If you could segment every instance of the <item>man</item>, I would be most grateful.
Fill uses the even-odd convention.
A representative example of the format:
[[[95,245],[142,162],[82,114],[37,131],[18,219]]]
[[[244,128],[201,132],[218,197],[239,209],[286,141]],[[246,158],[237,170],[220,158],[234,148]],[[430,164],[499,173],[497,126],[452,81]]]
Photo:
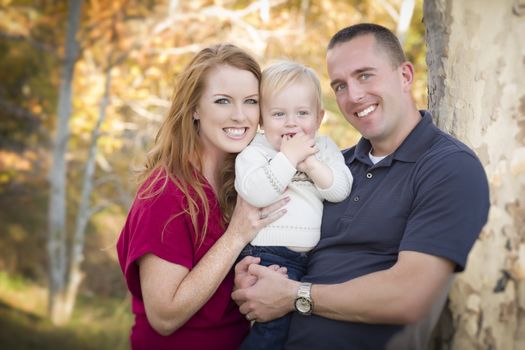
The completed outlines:
[[[311,253],[307,273],[301,283],[289,280],[281,274],[252,263],[254,259],[242,260],[236,268],[238,289],[232,295],[248,319],[263,322],[293,311],[286,349],[400,349],[421,348],[426,339],[415,341],[416,334],[407,335],[413,324],[425,319],[438,301],[442,301],[453,273],[464,270],[468,253],[487,219],[489,200],[487,179],[482,166],[475,155],[467,146],[436,128],[428,111],[418,111],[411,95],[414,72],[413,65],[407,61],[395,35],[386,28],[372,24],[360,24],[340,30],[330,41],[327,53],[328,71],[339,108],[345,117],[363,136],[356,146],[344,152],[345,159],[354,177],[352,192],[344,202],[325,204],[320,243]],[[257,283],[245,289],[252,277],[257,277]]]

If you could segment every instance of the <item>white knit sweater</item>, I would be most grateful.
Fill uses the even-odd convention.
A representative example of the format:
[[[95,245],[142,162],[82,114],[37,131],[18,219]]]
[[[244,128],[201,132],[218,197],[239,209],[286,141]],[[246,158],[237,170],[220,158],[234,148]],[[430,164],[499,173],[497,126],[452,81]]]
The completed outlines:
[[[349,169],[345,164],[344,159],[340,151],[333,141],[326,137],[317,137],[316,142],[319,151],[315,156],[332,170],[333,178],[333,183],[328,189],[319,189],[306,174],[297,171],[292,165],[284,154],[274,150],[263,134],[257,134],[253,141],[236,157],[236,172],[235,187],[239,195],[248,202],[257,207],[264,207],[286,196],[290,196],[290,202],[286,205],[287,213],[278,220],[259,231],[252,244],[258,246],[282,246],[312,249],[318,242],[320,237],[320,230],[323,207],[323,200],[338,202],[343,200],[350,194],[353,178]]]

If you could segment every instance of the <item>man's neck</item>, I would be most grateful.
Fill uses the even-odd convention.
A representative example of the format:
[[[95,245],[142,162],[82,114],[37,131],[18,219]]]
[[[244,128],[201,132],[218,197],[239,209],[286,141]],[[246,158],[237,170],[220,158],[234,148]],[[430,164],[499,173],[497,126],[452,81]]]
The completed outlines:
[[[403,123],[397,131],[397,134],[393,137],[388,139],[380,140],[370,140],[372,147],[371,154],[376,157],[386,156],[393,153],[403,142],[421,120],[421,116],[418,110],[414,106],[410,111],[405,119],[402,121]]]

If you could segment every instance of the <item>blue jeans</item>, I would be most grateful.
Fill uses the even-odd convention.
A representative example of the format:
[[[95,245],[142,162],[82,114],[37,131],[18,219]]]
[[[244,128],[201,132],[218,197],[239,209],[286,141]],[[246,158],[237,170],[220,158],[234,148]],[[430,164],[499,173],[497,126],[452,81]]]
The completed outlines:
[[[261,257],[260,265],[269,266],[275,264],[287,268],[289,278],[295,280],[300,280],[305,273],[308,257],[307,251],[302,253],[293,251],[285,247],[267,246],[253,246],[250,244],[244,248],[240,255],[239,260],[246,256]],[[248,335],[239,348],[239,350],[260,350],[265,349],[278,350],[283,348],[286,342],[291,315],[288,314],[280,318],[264,323],[255,322],[252,327]]]

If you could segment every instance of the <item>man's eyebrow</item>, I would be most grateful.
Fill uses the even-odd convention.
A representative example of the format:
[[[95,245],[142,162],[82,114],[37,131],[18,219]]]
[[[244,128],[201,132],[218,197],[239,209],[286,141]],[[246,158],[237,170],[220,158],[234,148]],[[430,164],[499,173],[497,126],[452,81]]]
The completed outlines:
[[[365,67],[354,70],[351,74],[354,76],[361,74],[365,72],[372,71],[376,71],[377,69],[373,67]]]

